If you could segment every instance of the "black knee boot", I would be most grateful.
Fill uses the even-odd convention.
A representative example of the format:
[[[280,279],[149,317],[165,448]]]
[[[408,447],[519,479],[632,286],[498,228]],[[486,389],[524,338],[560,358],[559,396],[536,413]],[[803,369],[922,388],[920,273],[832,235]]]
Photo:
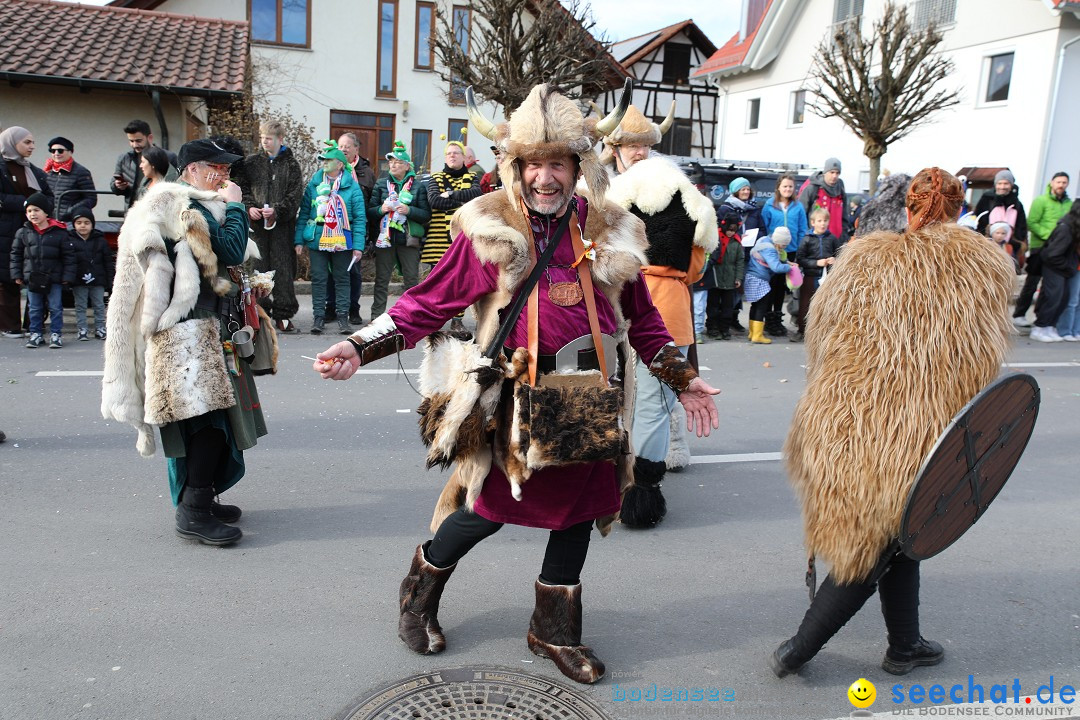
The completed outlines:
[[[879,584],[882,613],[887,627],[889,647],[882,662],[882,668],[891,674],[898,675],[906,674],[916,667],[936,665],[943,661],[944,653],[942,646],[937,642],[925,640],[920,633],[918,608],[920,579],[918,562],[902,556],[891,564]]]
[[[795,672],[816,655],[825,644],[863,605],[876,589],[875,583],[836,585],[830,576],[826,578],[816,593],[813,601],[806,613],[796,635],[780,645],[771,657],[770,664],[775,674],[780,678]]]
[[[214,496],[214,489],[187,486],[183,491],[180,502],[176,510],[176,532],[182,536],[195,539],[204,544],[219,546],[229,545],[241,539],[242,533],[240,529],[223,523],[213,515],[211,510]]]
[[[623,525],[633,528],[653,528],[666,516],[666,501],[661,490],[661,483],[667,470],[665,461],[652,461],[637,456],[634,469],[635,484],[627,489],[622,499],[622,506],[620,512],[620,519]]]
[[[775,337],[783,337],[787,336],[787,331],[783,324],[782,315],[782,311],[766,312],[765,323],[766,334]]]

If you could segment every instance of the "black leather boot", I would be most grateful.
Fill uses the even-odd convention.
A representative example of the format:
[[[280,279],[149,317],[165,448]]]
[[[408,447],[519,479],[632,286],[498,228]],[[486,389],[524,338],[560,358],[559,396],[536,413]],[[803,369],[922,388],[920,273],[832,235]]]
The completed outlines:
[[[527,636],[528,647],[534,654],[551,659],[565,676],[579,683],[592,684],[601,679],[605,672],[605,665],[588,646],[581,644],[582,623],[581,585],[547,585],[537,580],[535,584],[536,601]]]
[[[229,545],[241,539],[242,533],[240,529],[223,523],[213,515],[211,510],[215,491],[211,488],[201,488],[185,487],[180,502],[176,510],[176,530],[179,535],[197,540],[204,544],[219,546]]]
[[[399,595],[399,636],[411,650],[419,654],[435,654],[445,650],[446,643],[437,615],[444,586],[457,565],[446,568],[436,568],[425,559],[425,551],[432,541],[428,541],[416,549],[408,574],[401,584]]]
[[[770,666],[779,678],[797,672],[802,666],[816,655],[825,644],[863,605],[876,589],[876,583],[836,585],[830,576],[826,578],[816,593],[813,601],[806,613],[796,635],[780,645],[770,658]]]
[[[787,337],[787,331],[783,324],[782,312],[766,312],[765,325],[766,334],[774,337]]]
[[[242,511],[239,507],[234,505],[220,504],[216,501],[211,503],[211,512],[215,518],[225,523],[234,523],[239,520],[242,515]]]
[[[920,666],[932,666],[941,663],[945,657],[941,644],[923,638],[920,631],[919,616],[920,563],[900,554],[891,564],[879,582],[882,613],[887,627],[889,647],[882,662],[882,668],[893,675],[903,675]]]
[[[887,672],[894,675],[903,675],[920,666],[933,666],[941,663],[944,658],[944,651],[942,646],[937,642],[924,639],[920,636],[918,640],[905,646],[894,646],[891,642],[882,663],[882,668]]]
[[[655,527],[666,515],[666,501],[661,490],[661,483],[667,470],[665,461],[652,461],[637,456],[634,468],[635,484],[626,490],[623,496],[619,519],[626,527],[642,529]]]

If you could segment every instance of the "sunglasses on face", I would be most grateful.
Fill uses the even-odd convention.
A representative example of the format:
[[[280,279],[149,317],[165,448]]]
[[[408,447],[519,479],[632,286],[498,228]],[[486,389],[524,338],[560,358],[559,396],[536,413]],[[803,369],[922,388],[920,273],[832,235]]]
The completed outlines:
[[[54,154],[67,152],[66,148],[61,147],[59,148],[50,148],[50,153],[54,153]]]

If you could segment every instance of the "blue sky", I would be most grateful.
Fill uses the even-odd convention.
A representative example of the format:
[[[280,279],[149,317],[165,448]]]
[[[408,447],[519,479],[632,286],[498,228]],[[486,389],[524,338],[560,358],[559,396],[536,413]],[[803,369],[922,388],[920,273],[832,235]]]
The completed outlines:
[[[737,0],[692,0],[681,4],[675,3],[669,8],[657,0],[588,0],[597,23],[597,29],[605,31],[610,39],[618,41],[691,18],[717,47],[721,46],[737,31],[742,3]]]

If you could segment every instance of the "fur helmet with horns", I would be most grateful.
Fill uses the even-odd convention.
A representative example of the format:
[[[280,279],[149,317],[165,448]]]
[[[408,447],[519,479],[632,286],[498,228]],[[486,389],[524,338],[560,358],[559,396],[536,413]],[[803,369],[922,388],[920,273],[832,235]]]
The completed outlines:
[[[510,114],[508,121],[496,126],[479,110],[471,87],[466,90],[466,102],[470,121],[479,132],[494,142],[501,152],[499,171],[512,203],[516,204],[521,193],[521,175],[518,160],[548,159],[568,155],[578,156],[583,177],[597,207],[603,207],[608,178],[593,149],[596,143],[618,128],[628,107],[632,93],[632,81],[627,77],[619,105],[603,119],[585,117],[574,102],[545,83],[534,87],[522,104]]]
[[[629,106],[625,115],[618,128],[603,139],[604,149],[600,159],[601,164],[606,165],[610,164],[613,158],[611,147],[622,145],[639,145],[652,146],[660,143],[662,137],[670,128],[674,122],[675,102],[673,101],[665,118],[661,123],[652,122],[634,105]],[[599,116],[602,112],[593,104],[593,109]]]

